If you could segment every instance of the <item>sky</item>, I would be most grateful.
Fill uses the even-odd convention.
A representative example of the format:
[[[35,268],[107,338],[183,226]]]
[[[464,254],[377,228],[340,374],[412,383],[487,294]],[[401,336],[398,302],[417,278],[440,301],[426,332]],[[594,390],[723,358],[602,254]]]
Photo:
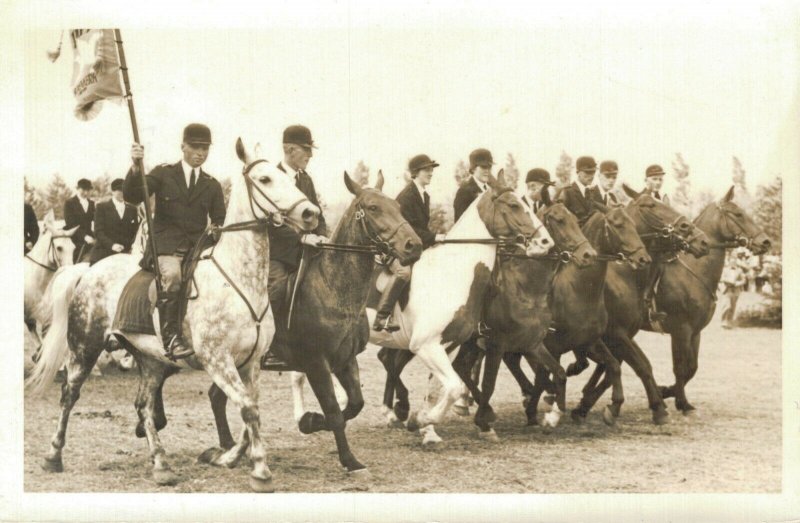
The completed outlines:
[[[423,152],[439,162],[430,191],[434,202],[451,199],[455,191],[454,168],[473,148],[488,147],[499,165],[512,152],[521,171],[541,166],[553,173],[563,149],[574,158],[585,155],[618,161],[621,180],[641,189],[646,166],[657,162],[668,171],[677,151],[690,164],[692,185],[722,195],[730,184],[733,154],[743,162],[751,188],[800,165],[800,109],[797,7],[789,2],[730,7],[720,3],[667,3],[653,8],[572,4],[535,11],[505,2],[459,4],[414,2],[383,8],[360,2],[311,3],[298,7],[288,1],[251,11],[245,6],[207,12],[210,3],[176,4],[168,14],[151,8],[126,14],[97,4],[97,27],[121,27],[130,72],[132,89],[148,166],[179,160],[182,127],[195,120],[211,126],[214,144],[205,169],[220,179],[239,174],[242,166],[233,149],[237,136],[260,142],[268,160],[281,160],[281,132],[287,125],[301,123],[310,127],[318,147],[308,169],[324,199],[332,203],[347,198],[341,171],[352,170],[360,159],[374,171],[381,167],[387,179],[386,191],[394,196],[403,186],[402,174],[409,158]],[[16,15],[24,21],[24,174],[36,185],[44,185],[58,171],[72,186],[80,177],[123,176],[128,166],[132,137],[126,105],[106,104],[98,117],[88,123],[75,120],[70,89],[72,51],[66,37],[61,58],[53,65],[45,53],[57,45],[61,28],[87,23],[52,3],[18,8]]]

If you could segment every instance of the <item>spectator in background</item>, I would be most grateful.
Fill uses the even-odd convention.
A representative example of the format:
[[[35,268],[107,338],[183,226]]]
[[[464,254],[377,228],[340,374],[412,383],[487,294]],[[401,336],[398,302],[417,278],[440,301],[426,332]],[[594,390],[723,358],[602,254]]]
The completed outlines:
[[[96,241],[91,251],[90,266],[104,258],[117,253],[130,253],[132,244],[136,236],[139,224],[138,209],[133,205],[125,202],[123,196],[123,187],[124,181],[121,177],[111,183],[112,198],[96,205],[94,224]]]
[[[27,254],[33,247],[37,241],[39,236],[39,230],[38,221],[33,207],[29,204],[25,202],[24,207],[24,254]]]
[[[720,283],[723,288],[722,315],[722,328],[729,329],[733,327],[733,322],[735,318],[736,308],[739,296],[746,286],[747,282],[744,272],[737,262],[735,258],[730,258],[723,271]]]
[[[78,226],[79,228],[71,237],[75,249],[73,255],[73,263],[88,261],[91,247],[95,242],[93,231],[93,224],[95,209],[95,203],[87,197],[92,189],[92,182],[85,178],[79,180],[77,184],[77,194],[65,202],[64,209],[65,229],[70,229]]]

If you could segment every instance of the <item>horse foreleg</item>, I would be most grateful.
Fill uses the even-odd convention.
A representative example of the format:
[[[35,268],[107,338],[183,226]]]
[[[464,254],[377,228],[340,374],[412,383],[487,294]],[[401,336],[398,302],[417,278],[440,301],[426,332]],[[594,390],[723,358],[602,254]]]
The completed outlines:
[[[393,407],[393,411],[399,421],[403,422],[407,420],[410,413],[409,392],[402,379],[402,372],[407,364],[415,357],[412,352],[405,350],[392,350],[394,362],[394,373],[392,378],[394,382],[394,388],[397,399]]]
[[[530,397],[534,389],[534,386],[525,374],[521,367],[522,353],[510,353],[508,352],[503,355],[503,361],[519,385],[521,394],[523,397],[523,405],[525,408],[530,401]]]
[[[459,376],[466,386],[473,398],[480,404],[482,395],[477,385],[477,380],[474,371],[476,364],[481,362],[483,355],[483,351],[474,343],[467,343],[462,344],[453,362],[453,368]],[[453,409],[457,414],[465,416],[469,414],[469,407],[464,394],[456,402]]]
[[[566,384],[567,376],[566,372],[554,355],[548,350],[543,342],[539,342],[534,347],[531,352],[534,358],[552,374],[555,390],[556,400],[550,412],[545,415],[544,422],[544,426],[555,427],[558,425],[562,413],[566,411]],[[537,382],[540,380],[537,372]]]
[[[697,371],[697,352],[695,346],[699,349],[700,333],[694,333],[691,326],[684,324],[678,326],[671,334],[671,344],[673,364],[673,372],[675,376],[675,384],[670,387],[662,387],[661,391],[664,398],[675,397],[675,404],[676,408],[686,414],[696,409],[686,399],[685,386]]]
[[[608,345],[610,341],[618,350],[622,360],[629,364],[643,383],[648,399],[649,406],[652,411],[653,422],[658,425],[664,424],[668,422],[668,414],[666,407],[654,378],[651,364],[641,348],[636,342],[623,333],[618,333],[612,338],[608,338],[604,337],[603,341]]]
[[[224,392],[213,382],[208,391],[208,394],[218,434],[221,449],[229,449],[233,447],[235,442],[231,433],[226,414],[226,408],[228,399]]]
[[[179,477],[173,472],[166,459],[166,453],[160,441],[156,424],[157,397],[166,377],[170,374],[168,366],[151,358],[144,356],[139,356],[139,362],[140,376],[139,391],[136,398],[135,405],[139,419],[137,427],[137,435],[141,430],[146,438],[150,452],[150,457],[153,464],[153,479],[159,485],[174,485],[179,481]]]
[[[598,364],[590,381],[584,389],[582,398],[577,411],[581,417],[585,418],[588,412],[608,387],[612,386],[612,402],[603,412],[603,421],[612,426],[615,422],[615,418],[619,416],[621,406],[624,401],[621,378],[621,368],[619,362],[611,353],[602,340],[598,340],[590,349],[590,355]],[[601,375],[603,376],[602,382],[598,382]]]
[[[80,389],[97,361],[100,351],[84,350],[78,356],[74,351],[69,353],[66,366],[67,374],[65,381],[62,385],[61,404],[61,413],[56,431],[51,440],[50,447],[43,460],[42,467],[46,472],[63,472],[62,450],[65,445],[66,431],[71,411],[80,396]]]
[[[306,433],[302,425],[307,416],[312,416],[309,424],[312,432],[321,429],[331,430],[334,434],[340,462],[350,473],[365,471],[366,467],[357,460],[350,449],[345,432],[345,420],[336,398],[329,364],[319,355],[307,363],[306,374],[313,391],[319,402],[324,414],[324,418],[318,414],[315,419],[313,413],[306,413],[300,423],[302,432]]]
[[[241,440],[227,451],[222,452],[218,449],[209,449],[202,454],[199,459],[211,464],[232,467],[237,463],[244,451],[248,448],[253,467],[250,476],[250,485],[253,490],[259,492],[272,492],[274,488],[272,484],[272,475],[266,462],[266,451],[260,435],[260,417],[258,405],[257,368],[258,357],[242,369],[237,369],[230,352],[221,347],[216,347],[215,358],[204,358],[201,362],[214,382],[235,406],[239,408],[247,435],[243,432]],[[197,346],[203,346],[202,340],[198,339]]]
[[[497,377],[500,365],[502,361],[503,352],[491,343],[487,343],[487,352],[485,358],[485,363],[483,379],[481,384],[482,394],[475,399],[479,404],[474,421],[483,434],[479,434],[480,437],[494,441],[497,437],[492,427],[492,423],[496,420],[496,416],[490,405],[490,400],[494,392]]]
[[[342,386],[347,396],[347,401],[346,406],[342,412],[345,422],[356,417],[363,408],[364,402],[361,387],[358,363],[354,356],[344,368],[336,373],[336,377],[338,381]]]
[[[443,346],[435,341],[420,345],[417,355],[432,372],[434,376],[442,385],[442,392],[436,405],[427,412],[423,411],[411,415],[407,425],[410,431],[421,427],[432,424],[438,424],[443,420],[445,415],[465,389],[464,385],[452,366]]]
[[[293,414],[295,422],[299,423],[305,413],[304,386],[306,379],[305,374],[301,372],[291,371],[289,375],[291,387],[293,403]]]

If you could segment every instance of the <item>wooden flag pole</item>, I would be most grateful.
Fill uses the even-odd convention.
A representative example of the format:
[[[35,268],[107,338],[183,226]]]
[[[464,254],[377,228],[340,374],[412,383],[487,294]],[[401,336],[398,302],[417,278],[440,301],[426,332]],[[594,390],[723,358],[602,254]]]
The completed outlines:
[[[146,220],[148,231],[148,237],[153,260],[153,269],[155,277],[157,292],[160,297],[162,290],[160,270],[158,264],[155,238],[151,212],[149,195],[143,163],[141,159],[136,159],[136,167],[141,175],[142,179]],[[120,29],[114,29],[115,39],[118,52],[125,90],[125,97],[127,100],[133,134],[134,142],[138,144],[140,143],[139,135],[130,85],[128,72]]]

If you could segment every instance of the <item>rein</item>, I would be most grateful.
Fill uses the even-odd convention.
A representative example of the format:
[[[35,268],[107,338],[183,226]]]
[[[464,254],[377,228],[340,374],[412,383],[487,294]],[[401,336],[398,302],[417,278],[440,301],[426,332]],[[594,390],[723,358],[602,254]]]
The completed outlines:
[[[56,272],[61,266],[61,264],[56,254],[55,255],[54,239],[51,234],[51,236],[46,254],[46,261],[49,263],[46,265],[32,258],[28,253],[23,256],[28,259],[34,263],[38,266],[43,268],[51,272]],[[51,261],[54,266],[49,265]]]

